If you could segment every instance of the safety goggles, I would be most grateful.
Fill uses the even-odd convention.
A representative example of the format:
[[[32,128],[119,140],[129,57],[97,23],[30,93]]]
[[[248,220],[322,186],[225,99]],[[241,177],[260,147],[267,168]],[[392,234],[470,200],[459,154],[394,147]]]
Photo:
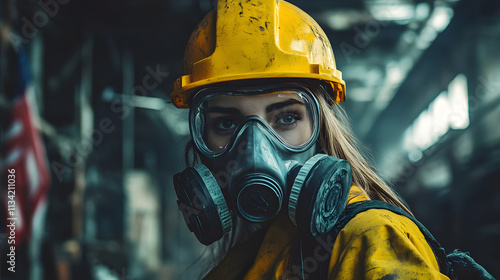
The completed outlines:
[[[265,87],[237,89],[219,88],[209,88],[199,91],[193,98],[190,111],[190,130],[195,144],[201,153],[208,157],[215,157],[222,154],[227,150],[233,148],[238,137],[245,128],[252,124],[258,123],[260,127],[264,129],[268,137],[285,149],[291,152],[303,152],[312,146],[318,137],[320,120],[318,100],[307,88],[294,83],[283,84]]]

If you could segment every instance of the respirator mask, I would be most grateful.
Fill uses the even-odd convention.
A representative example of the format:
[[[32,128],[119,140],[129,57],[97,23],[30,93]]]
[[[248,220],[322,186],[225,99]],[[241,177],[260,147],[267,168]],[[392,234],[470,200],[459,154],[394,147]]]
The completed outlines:
[[[190,131],[196,148],[210,166],[199,164],[174,175],[174,186],[178,199],[177,203],[189,228],[202,244],[208,245],[221,238],[232,230],[232,219],[231,210],[242,218],[250,222],[266,222],[275,218],[282,210],[286,210],[291,221],[301,229],[315,236],[327,233],[335,224],[346,205],[351,181],[351,169],[347,161],[323,154],[316,154],[316,142],[319,134],[320,124],[319,106],[316,97],[305,87],[294,82],[266,87],[237,89],[217,88],[203,89],[194,96],[190,108],[189,117]]]

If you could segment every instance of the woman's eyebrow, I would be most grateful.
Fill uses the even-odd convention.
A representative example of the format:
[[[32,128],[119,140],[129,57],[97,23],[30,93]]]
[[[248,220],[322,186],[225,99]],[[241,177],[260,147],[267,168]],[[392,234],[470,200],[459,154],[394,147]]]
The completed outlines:
[[[226,114],[239,115],[241,114],[240,110],[239,110],[234,107],[229,107],[215,106],[211,106],[213,107],[208,107],[206,110],[207,113],[221,113]]]
[[[266,107],[266,113],[270,113],[272,111],[284,108],[285,107],[297,104],[304,106],[305,106],[305,103],[296,99],[294,99],[292,98],[285,101],[271,104],[267,106]]]

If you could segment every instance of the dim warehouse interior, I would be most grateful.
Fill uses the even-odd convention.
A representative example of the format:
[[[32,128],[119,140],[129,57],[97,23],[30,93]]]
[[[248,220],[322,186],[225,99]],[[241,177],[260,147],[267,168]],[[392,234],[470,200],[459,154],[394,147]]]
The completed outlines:
[[[0,103],[2,123],[2,175],[9,155],[7,118],[19,93],[16,84],[22,73],[29,73],[23,94],[31,95],[34,106],[31,113],[43,143],[50,180],[43,186],[42,166],[37,165],[39,174],[24,180],[38,180],[39,194],[47,198],[36,203],[28,198],[18,197],[17,207],[32,205],[33,214],[24,221],[33,223],[30,239],[16,248],[16,273],[11,275],[4,259],[9,252],[7,227],[0,228],[2,279],[193,279],[198,266],[194,263],[205,249],[189,231],[177,207],[171,176],[185,168],[184,149],[189,138],[187,111],[175,108],[169,98],[174,80],[180,76],[184,47],[197,24],[213,6],[215,1],[131,0],[85,1],[77,0],[5,1],[0,4],[1,53],[0,58]],[[500,2],[492,0],[289,0],[317,20],[330,39],[337,62],[347,86],[347,101],[342,104],[348,115],[354,132],[371,152],[375,166],[405,200],[415,215],[449,251],[457,248],[468,252],[494,276],[499,277],[500,199]],[[2,199],[7,199],[7,179],[2,178]],[[6,208],[2,206],[2,222],[6,221]],[[17,180],[19,189],[22,178],[19,169]],[[27,60],[17,63],[24,54]]]

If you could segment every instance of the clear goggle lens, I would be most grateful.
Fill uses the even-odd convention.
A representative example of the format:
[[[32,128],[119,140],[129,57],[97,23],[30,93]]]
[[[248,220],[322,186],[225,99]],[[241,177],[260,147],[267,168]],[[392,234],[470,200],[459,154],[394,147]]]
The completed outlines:
[[[196,95],[202,98],[196,98],[191,107],[190,116],[191,133],[195,143],[202,153],[208,156],[215,156],[224,152],[235,140],[238,133],[244,125],[241,125],[251,116],[257,116],[273,137],[291,151],[300,151],[311,146],[317,136],[319,128],[319,113],[318,104],[313,94],[307,90],[298,86],[261,90],[243,90],[225,91],[212,89],[208,92],[201,92]]]

